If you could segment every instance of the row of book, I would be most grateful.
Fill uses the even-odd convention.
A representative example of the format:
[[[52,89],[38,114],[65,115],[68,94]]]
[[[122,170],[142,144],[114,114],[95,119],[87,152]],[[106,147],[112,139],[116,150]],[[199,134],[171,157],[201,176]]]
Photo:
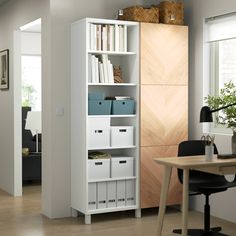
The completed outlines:
[[[91,22],[90,27],[90,48],[91,50],[100,51],[110,51],[123,52],[127,52],[127,26],[125,25],[120,25],[100,24],[92,24]]]
[[[111,62],[108,58],[108,55],[106,54],[100,55],[102,56],[89,55],[89,81],[87,82],[92,83],[114,83],[114,77],[113,66]]]

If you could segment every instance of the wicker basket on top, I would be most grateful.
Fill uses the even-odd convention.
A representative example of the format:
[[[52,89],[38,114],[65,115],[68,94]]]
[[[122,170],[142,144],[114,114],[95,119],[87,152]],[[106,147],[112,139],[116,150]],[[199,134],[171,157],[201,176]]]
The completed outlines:
[[[118,14],[118,19],[120,20],[135,21],[142,22],[159,23],[159,9],[155,7],[147,8],[146,8],[139,6],[132,6],[119,11],[120,13],[120,11],[124,14]]]
[[[163,23],[168,24],[183,25],[184,23],[184,6],[182,2],[174,1],[163,1],[158,5],[160,14],[160,22]]]

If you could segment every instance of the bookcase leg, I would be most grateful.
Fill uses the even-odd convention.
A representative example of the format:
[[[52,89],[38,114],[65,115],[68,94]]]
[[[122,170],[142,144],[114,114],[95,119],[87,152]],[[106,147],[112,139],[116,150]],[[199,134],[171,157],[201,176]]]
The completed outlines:
[[[85,224],[91,224],[91,215],[89,214],[85,214]]]
[[[71,209],[71,216],[75,218],[79,215],[78,214],[77,210],[76,210],[72,208]]]
[[[137,218],[141,218],[141,209],[136,209],[135,212],[135,217]]]

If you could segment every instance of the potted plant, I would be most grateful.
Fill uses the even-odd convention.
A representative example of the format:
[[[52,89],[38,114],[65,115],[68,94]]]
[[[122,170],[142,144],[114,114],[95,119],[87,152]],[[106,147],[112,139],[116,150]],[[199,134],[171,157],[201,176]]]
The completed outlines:
[[[218,96],[210,95],[204,98],[205,101],[211,109],[212,110],[229,105],[230,104],[236,103],[236,87],[233,83],[232,81],[229,82],[224,84],[224,88],[221,89]],[[236,106],[230,106],[226,108],[219,111],[215,113],[215,118],[217,123],[220,124],[227,126],[227,128],[229,128],[233,131],[232,142],[232,153],[236,155]]]

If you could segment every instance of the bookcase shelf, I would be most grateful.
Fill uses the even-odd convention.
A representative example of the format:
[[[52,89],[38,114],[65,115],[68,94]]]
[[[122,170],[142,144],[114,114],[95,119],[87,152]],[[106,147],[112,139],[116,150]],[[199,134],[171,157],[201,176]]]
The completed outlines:
[[[113,146],[115,147],[110,146],[108,147],[90,147],[89,146],[88,151],[93,150],[105,150],[120,149],[132,149],[137,147],[135,146]]]
[[[99,51],[89,50],[88,52],[89,54],[100,55],[104,54],[118,56],[132,55],[136,55],[136,53],[134,52],[127,52],[111,51]]]
[[[117,118],[127,118],[132,117],[130,118],[135,117],[136,117],[136,114],[133,114],[129,115],[90,115],[87,117],[94,117],[94,118],[98,117],[102,117]]]
[[[139,39],[139,24],[135,22],[87,18],[73,23],[71,27],[71,207],[73,211],[79,212],[85,214],[85,223],[91,223],[91,215],[93,214],[135,209],[137,214],[140,210],[140,169],[139,146]],[[106,178],[89,180],[88,175],[91,162],[89,162],[88,153],[97,151],[108,153],[111,157],[110,164],[115,157],[124,158],[131,158],[135,176],[131,177]],[[135,114],[125,115],[88,115],[88,93],[101,93],[108,97],[120,96],[132,98],[135,102]],[[104,56],[110,66],[120,66],[124,83],[108,83],[101,79],[99,73],[99,80],[94,80],[91,76],[94,71],[94,60],[98,61],[100,67],[103,62]],[[98,29],[107,25],[107,38],[114,34],[109,31],[120,29],[119,39],[122,45],[121,50],[116,50],[117,36],[108,42],[114,42],[114,50],[94,50],[93,46],[95,41],[90,39],[95,35],[91,32],[98,25]],[[124,132],[124,126],[131,135],[131,142],[124,143],[124,139],[120,139],[116,136],[116,144],[112,143],[112,138],[117,127],[121,127],[120,132]],[[104,134],[100,129],[105,129],[104,133],[108,133],[109,142],[104,145],[100,144],[101,139],[93,141],[93,145],[89,143],[95,132]],[[109,186],[112,184],[116,192],[115,207],[111,207],[108,194],[111,190]],[[123,194],[125,201],[120,205],[118,194]],[[91,134],[91,129],[98,125],[100,126]],[[104,201],[100,201],[101,192],[105,197]],[[106,202],[104,207],[100,202]],[[118,185],[122,190],[118,192]],[[131,194],[130,189],[134,190]],[[128,194],[132,195],[131,199]],[[99,48],[96,44],[95,48]]]
[[[130,87],[137,86],[137,84],[131,83],[88,83],[89,86],[129,86]]]
[[[99,179],[90,180],[88,181],[89,183],[100,182],[116,181],[123,180],[129,180],[136,179],[136,177],[134,176],[132,177],[127,177],[113,178]]]

